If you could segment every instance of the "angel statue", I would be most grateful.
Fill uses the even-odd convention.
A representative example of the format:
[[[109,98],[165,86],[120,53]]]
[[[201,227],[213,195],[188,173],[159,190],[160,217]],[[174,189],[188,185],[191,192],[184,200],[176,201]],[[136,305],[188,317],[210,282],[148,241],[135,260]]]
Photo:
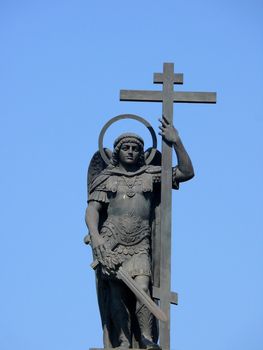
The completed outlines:
[[[159,250],[158,239],[161,173],[161,152],[151,149],[144,151],[144,142],[141,137],[133,133],[126,133],[121,135],[115,140],[113,152],[104,148],[104,157],[97,151],[90,162],[88,174],[88,205],[85,218],[89,231],[89,235],[85,237],[85,243],[90,243],[92,247],[96,270],[96,277],[98,300],[103,330],[104,348],[139,349],[160,349],[158,342],[158,318],[162,319],[162,312],[153,296],[153,288],[158,282]],[[194,175],[193,166],[176,129],[163,117],[160,121],[160,134],[165,142],[173,146],[177,159],[178,165],[172,168],[172,188],[179,189],[179,183],[191,179]],[[156,152],[149,163],[149,155]],[[109,160],[105,163],[105,154]]]

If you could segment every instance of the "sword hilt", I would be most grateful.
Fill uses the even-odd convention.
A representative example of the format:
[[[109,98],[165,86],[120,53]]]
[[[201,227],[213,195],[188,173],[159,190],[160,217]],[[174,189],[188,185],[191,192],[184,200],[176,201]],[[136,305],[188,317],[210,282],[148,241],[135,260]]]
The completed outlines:
[[[88,245],[92,245],[91,238],[90,234],[87,234],[84,238],[84,243]],[[96,270],[97,267],[100,263],[98,259],[95,259],[90,265],[93,270]],[[113,242],[112,247],[111,245],[110,250],[114,249],[117,245],[118,243]]]
[[[99,262],[96,258],[90,265],[92,269],[96,270],[96,269],[99,264]]]
[[[87,234],[84,238],[84,243],[88,245],[91,245],[91,238],[90,234]],[[90,265],[92,268],[93,269],[95,270],[97,267],[99,263],[99,262],[96,258]]]

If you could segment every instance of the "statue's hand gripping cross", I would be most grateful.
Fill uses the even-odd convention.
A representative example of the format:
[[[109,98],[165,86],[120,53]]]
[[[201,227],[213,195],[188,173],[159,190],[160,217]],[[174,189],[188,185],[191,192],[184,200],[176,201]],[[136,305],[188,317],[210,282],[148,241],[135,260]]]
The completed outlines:
[[[172,157],[171,146],[163,141],[162,144],[162,160],[161,203],[161,234],[160,283],[160,287],[153,287],[153,296],[160,301],[160,306],[167,317],[168,322],[160,322],[160,345],[163,350],[170,350],[170,303],[177,304],[177,294],[170,291],[171,287],[171,202],[172,174],[171,170],[172,166]],[[163,85],[162,91],[132,90],[120,90],[120,101],[162,102],[162,113],[171,125],[173,122],[173,103],[216,103],[216,93],[212,92],[175,92],[173,84],[183,84],[183,74],[174,74],[174,63],[164,63],[163,69],[163,73],[154,73],[154,83]]]

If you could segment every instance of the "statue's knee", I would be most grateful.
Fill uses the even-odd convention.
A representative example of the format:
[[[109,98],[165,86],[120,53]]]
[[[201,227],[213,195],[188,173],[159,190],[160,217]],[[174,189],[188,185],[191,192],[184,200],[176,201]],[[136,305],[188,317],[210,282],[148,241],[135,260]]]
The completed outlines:
[[[147,293],[149,292],[149,288],[148,284],[143,284],[141,287],[144,292]]]
[[[135,279],[135,280],[140,287],[140,289],[144,291],[146,293],[150,292],[149,291],[149,278],[146,276],[137,276]]]

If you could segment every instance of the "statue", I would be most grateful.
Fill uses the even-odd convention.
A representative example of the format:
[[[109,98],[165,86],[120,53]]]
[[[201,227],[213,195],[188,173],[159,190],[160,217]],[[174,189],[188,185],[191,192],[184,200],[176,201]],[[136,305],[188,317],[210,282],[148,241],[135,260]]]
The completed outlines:
[[[170,349],[170,304],[177,304],[177,294],[171,291],[171,189],[178,189],[180,183],[191,179],[194,175],[191,161],[173,124],[173,103],[216,103],[216,92],[198,92],[174,91],[174,84],[183,84],[183,74],[174,73],[174,63],[164,63],[162,73],[154,73],[154,84],[162,84],[162,90],[120,90],[120,101],[151,102],[162,102],[162,116],[159,134],[162,136],[162,153],[157,151],[156,136],[150,124],[140,117],[132,115],[124,115],[113,118],[103,127],[99,140],[99,152],[95,153],[90,163],[88,174],[88,207],[86,213],[86,221],[90,234],[85,237],[85,243],[92,245],[94,260],[92,266],[96,271],[97,292],[103,330],[104,348],[122,348]],[[107,127],[117,120],[127,118],[138,120],[148,128],[153,138],[153,146],[145,152],[143,139],[137,135],[128,132],[118,137],[114,144],[113,152],[102,147],[103,136]],[[176,153],[178,165],[172,168],[172,147]]]
[[[136,348],[159,349],[158,343],[158,327],[156,318],[152,313],[131,291],[118,277],[117,272],[121,269],[133,279],[139,290],[145,292],[151,299],[154,275],[152,267],[158,265],[158,247],[154,246],[154,232],[159,213],[161,174],[160,152],[158,152],[150,164],[146,165],[146,158],[151,150],[144,151],[144,140],[139,136],[132,133],[126,133],[121,135],[115,140],[113,154],[106,150],[112,162],[107,167],[98,152],[93,156],[89,168],[89,182],[88,205],[86,212],[86,221],[89,231],[93,253],[99,264],[96,269],[97,291],[103,330],[104,348]],[[193,166],[176,129],[164,116],[160,121],[160,134],[165,142],[174,148],[178,161],[178,165],[172,168],[172,188],[179,189],[179,183],[191,179],[194,175]]]

